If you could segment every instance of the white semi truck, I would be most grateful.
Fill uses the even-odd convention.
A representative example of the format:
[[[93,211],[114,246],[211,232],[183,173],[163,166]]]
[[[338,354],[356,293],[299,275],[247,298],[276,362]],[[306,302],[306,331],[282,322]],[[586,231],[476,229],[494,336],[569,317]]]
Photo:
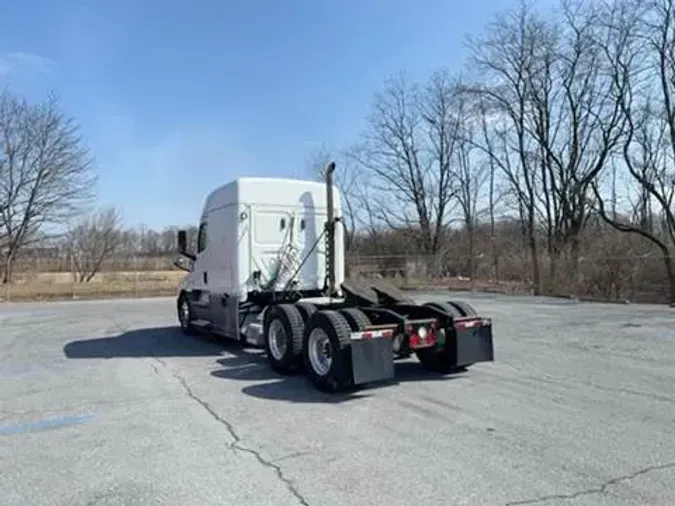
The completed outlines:
[[[494,360],[491,319],[479,316],[471,306],[459,301],[415,303],[394,287],[379,281],[344,279],[344,229],[340,224],[341,208],[340,195],[331,178],[336,165],[332,162],[326,169],[326,183],[278,178],[241,178],[216,189],[207,197],[199,224],[196,251],[187,251],[185,230],[178,231],[178,252],[191,260],[188,273],[180,284],[177,299],[178,318],[184,333],[191,334],[203,330],[265,349],[271,369],[283,375],[303,371],[318,390],[334,392],[356,385],[394,378],[394,359],[416,354],[425,369],[446,373],[463,369],[475,363]]]

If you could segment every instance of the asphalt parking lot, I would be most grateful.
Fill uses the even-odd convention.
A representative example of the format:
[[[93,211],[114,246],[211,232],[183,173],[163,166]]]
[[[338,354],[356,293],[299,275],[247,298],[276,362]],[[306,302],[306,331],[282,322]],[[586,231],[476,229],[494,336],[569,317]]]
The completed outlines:
[[[422,372],[415,358],[397,364],[397,382],[361,390],[347,396],[327,396],[312,389],[303,377],[282,378],[269,371],[260,352],[231,343],[185,337],[177,330],[173,299],[0,305],[0,502],[4,505],[216,505],[253,506],[544,505],[670,505],[675,503],[675,309],[653,306],[595,304],[540,298],[438,293],[417,296],[425,300],[465,299],[494,321],[496,362],[474,366],[466,373],[442,378]]]

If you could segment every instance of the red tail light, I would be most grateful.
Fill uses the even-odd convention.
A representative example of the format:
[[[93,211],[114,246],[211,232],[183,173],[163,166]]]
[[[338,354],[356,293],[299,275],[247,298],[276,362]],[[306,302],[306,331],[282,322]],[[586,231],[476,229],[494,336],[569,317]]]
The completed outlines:
[[[409,344],[410,348],[422,348],[434,346],[436,343],[436,338],[435,325],[431,324],[432,325],[421,325],[417,326],[409,325],[407,327],[409,338]]]

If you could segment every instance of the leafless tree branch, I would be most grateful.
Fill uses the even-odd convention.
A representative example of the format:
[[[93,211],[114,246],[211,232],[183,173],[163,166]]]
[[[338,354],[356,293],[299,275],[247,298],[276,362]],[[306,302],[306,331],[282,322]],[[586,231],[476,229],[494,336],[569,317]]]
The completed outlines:
[[[70,229],[67,235],[67,246],[72,264],[73,274],[80,283],[90,282],[99,271],[104,261],[114,255],[121,247],[123,243],[123,238],[120,215],[115,208],[107,208],[91,214],[79,220],[75,226]]]
[[[91,195],[91,189],[95,179],[91,172],[93,161],[89,153],[82,143],[75,123],[60,110],[56,97],[52,96],[42,103],[33,105],[5,90],[0,95],[0,227],[5,242],[3,282],[11,282],[13,262],[19,250],[33,240],[41,229],[50,225],[57,225],[77,213],[81,206]]]

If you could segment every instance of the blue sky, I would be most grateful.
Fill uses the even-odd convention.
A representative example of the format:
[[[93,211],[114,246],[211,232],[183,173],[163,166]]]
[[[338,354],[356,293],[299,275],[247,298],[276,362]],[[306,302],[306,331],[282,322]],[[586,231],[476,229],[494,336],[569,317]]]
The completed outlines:
[[[362,129],[373,96],[387,77],[403,69],[418,79],[437,67],[461,68],[465,61],[464,38],[467,33],[479,34],[495,12],[516,2],[492,0],[465,2],[446,0],[340,0],[235,1],[219,0],[125,0],[86,2],[82,0],[0,0],[0,84],[38,101],[49,90],[57,91],[66,110],[81,124],[85,141],[96,157],[100,179],[97,191],[102,205],[119,205],[128,225],[144,224],[155,228],[196,222],[205,195],[215,186],[243,175],[306,176],[307,159],[312,149],[322,143],[338,148],[350,145]]]

